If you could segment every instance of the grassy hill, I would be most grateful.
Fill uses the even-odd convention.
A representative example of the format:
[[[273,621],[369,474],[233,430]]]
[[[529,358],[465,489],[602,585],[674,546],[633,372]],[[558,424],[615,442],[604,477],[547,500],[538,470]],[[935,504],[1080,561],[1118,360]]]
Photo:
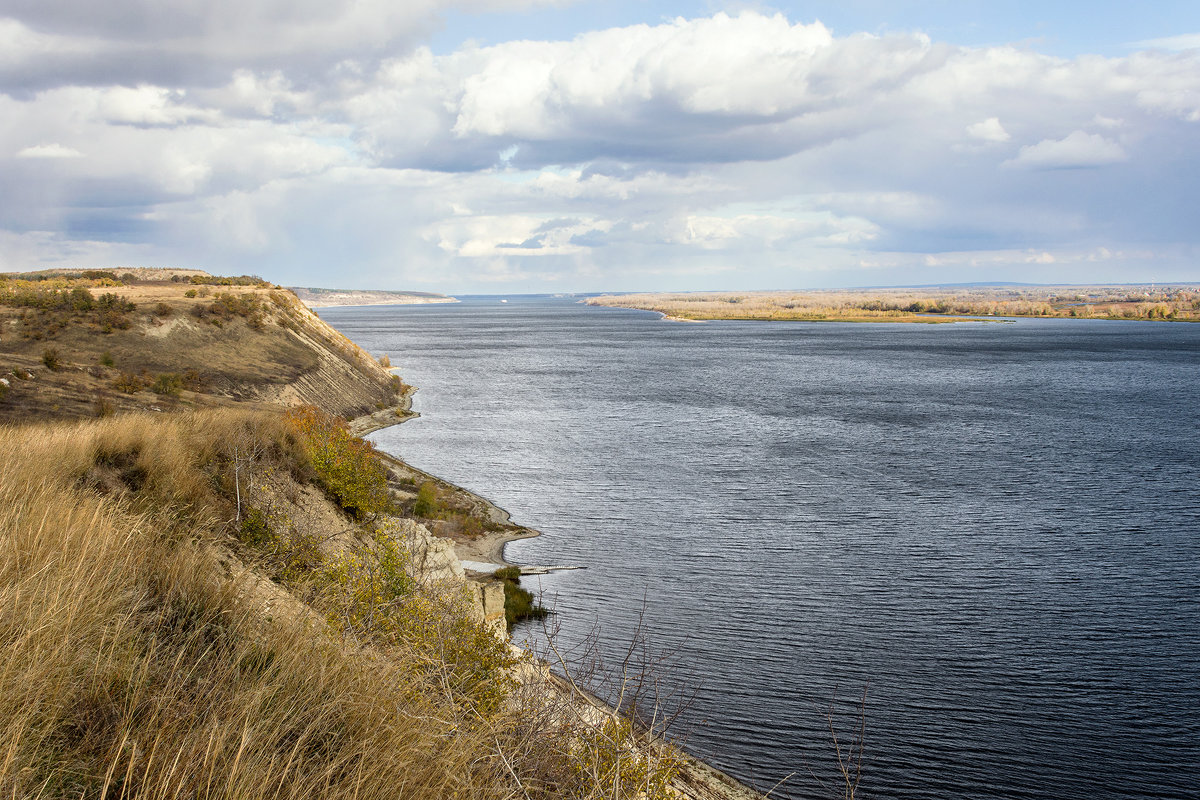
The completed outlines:
[[[198,272],[57,273],[0,278],[0,684],[0,796],[17,798],[593,798],[748,797],[747,791],[666,743],[506,643],[499,587],[467,582],[449,544],[430,535],[427,525],[498,524],[470,502],[433,501],[352,433],[344,418],[396,404],[406,388],[370,356],[324,324],[290,294],[255,279],[221,279]]]
[[[137,273],[90,272],[0,276],[0,371],[8,385],[0,384],[0,421],[23,422],[38,419],[88,418],[118,411],[219,407],[248,403],[263,405],[310,403],[347,418],[396,404],[404,387],[388,370],[317,317],[290,292],[253,278],[231,279],[169,271],[159,275],[143,270]]]

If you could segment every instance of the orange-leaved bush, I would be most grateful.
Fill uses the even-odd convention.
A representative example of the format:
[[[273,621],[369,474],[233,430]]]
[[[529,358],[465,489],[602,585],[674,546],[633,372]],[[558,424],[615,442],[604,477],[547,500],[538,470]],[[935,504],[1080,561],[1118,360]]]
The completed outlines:
[[[302,406],[288,412],[287,418],[304,440],[311,465],[325,489],[346,511],[359,518],[388,510],[391,506],[385,469],[377,457],[373,445],[350,433],[344,421],[313,406]]]

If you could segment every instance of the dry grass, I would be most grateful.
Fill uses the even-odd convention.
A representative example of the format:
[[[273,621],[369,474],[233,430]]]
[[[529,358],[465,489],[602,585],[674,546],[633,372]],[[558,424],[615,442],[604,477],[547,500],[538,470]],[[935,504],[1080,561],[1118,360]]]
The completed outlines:
[[[588,304],[653,310],[678,319],[779,320],[936,323],[953,321],[970,316],[1019,316],[1200,321],[1200,289],[1194,286],[1172,287],[1135,286],[1095,287],[991,287],[936,289],[831,290],[802,292],[694,293],[631,294],[587,299]]]
[[[477,634],[433,595],[373,596],[359,590],[386,566],[385,560],[360,561],[356,578],[330,583],[309,613],[287,613],[299,602],[231,557],[234,504],[230,476],[244,445],[252,443],[257,466],[304,477],[303,452],[282,416],[238,410],[165,417],[119,415],[94,422],[0,429],[0,796],[18,798],[312,798],[628,798],[649,787],[660,797],[672,762],[619,720],[589,729],[533,681],[517,692],[506,682],[492,704],[468,702],[481,684],[458,680],[487,671],[483,653],[461,646]]]

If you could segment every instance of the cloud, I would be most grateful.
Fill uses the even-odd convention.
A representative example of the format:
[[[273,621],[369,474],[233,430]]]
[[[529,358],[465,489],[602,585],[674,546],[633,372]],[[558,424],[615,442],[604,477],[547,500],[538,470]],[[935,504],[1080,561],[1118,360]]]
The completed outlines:
[[[1071,169],[1103,166],[1125,161],[1129,158],[1120,145],[1099,135],[1077,130],[1060,140],[1046,139],[1035,144],[1022,147],[1017,157],[1005,162],[1006,166],[1034,169]]]
[[[416,43],[448,3],[421,0],[400,11],[374,0],[149,3],[119,0],[107,6],[0,1],[0,82],[0,155],[0,229],[16,239],[8,257],[30,266],[71,255],[82,263],[131,254],[318,285],[334,263],[358,285],[468,288],[484,280],[513,288],[616,288],[689,275],[783,287],[868,269],[1017,269],[1047,253],[1062,270],[1084,244],[1118,253],[1167,253],[1185,265],[1200,177],[1200,53],[1157,50],[1116,58],[1054,58],[1025,47],[956,47],[915,33],[837,36],[824,26],[751,11],[589,32],[568,41],[517,41],[438,54]],[[132,29],[107,19],[119,11],[145,17]],[[1104,260],[1114,270],[1137,261],[1131,256]],[[972,252],[1012,255],[969,260]],[[278,32],[261,48],[249,40]]]
[[[373,63],[382,56],[412,49],[437,27],[442,13],[452,9],[471,11],[521,10],[544,5],[562,5],[556,0],[257,0],[58,0],[4,0],[0,5],[0,84],[13,88],[36,89],[71,83],[166,83],[210,86],[238,67],[260,70],[287,69],[314,81],[326,70],[344,60]]]
[[[424,49],[385,62],[376,73],[363,76],[341,103],[364,148],[386,165],[464,171],[507,165],[522,169],[595,162],[647,164],[663,170],[731,161],[774,160],[877,135],[891,135],[895,148],[990,148],[1002,161],[1015,155],[996,146],[1011,142],[1026,146],[1097,126],[1097,119],[1122,120],[1168,115],[1200,122],[1200,58],[1189,54],[1138,53],[1124,60],[1088,56],[1068,61],[1013,47],[955,48],[916,34],[834,36],[821,23],[791,24],[784,16],[744,13],[587,33],[565,42],[520,41],[437,56]]]
[[[16,153],[17,158],[32,158],[53,159],[76,158],[82,157],[83,153],[73,148],[67,147],[57,143],[49,143],[25,147]]]
[[[1146,40],[1133,43],[1131,47],[1142,49],[1160,49],[1176,51],[1200,49],[1200,33],[1193,33]]]
[[[966,131],[970,137],[986,142],[997,143],[1006,142],[1012,138],[1002,125],[997,117],[991,117],[985,120],[967,126]]]

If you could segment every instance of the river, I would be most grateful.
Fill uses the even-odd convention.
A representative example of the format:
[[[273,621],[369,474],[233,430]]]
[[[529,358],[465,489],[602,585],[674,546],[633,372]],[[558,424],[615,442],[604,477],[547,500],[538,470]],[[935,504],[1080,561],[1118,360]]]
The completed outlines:
[[[689,749],[754,785],[786,798],[839,796],[830,717],[844,747],[866,722],[859,798],[1195,798],[1200,773],[1200,325],[1054,319],[944,325],[754,322],[670,323],[649,312],[587,307],[566,297],[480,297],[454,305],[322,309],[320,316],[374,354],[387,353],[417,392],[419,420],[374,434],[379,447],[487,497],[545,535],[508,546],[510,561],[584,566],[540,579],[566,646],[578,645],[595,631],[610,662],[619,658],[639,624],[655,650],[672,656],[655,674],[694,693],[678,724]]]

